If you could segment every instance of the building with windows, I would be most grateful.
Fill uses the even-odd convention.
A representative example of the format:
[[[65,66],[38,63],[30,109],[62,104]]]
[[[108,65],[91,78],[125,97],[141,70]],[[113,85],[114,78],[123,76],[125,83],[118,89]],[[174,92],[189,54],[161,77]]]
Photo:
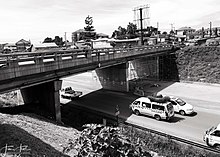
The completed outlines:
[[[183,41],[191,39],[195,36],[192,35],[194,34],[196,30],[190,27],[185,27],[187,26],[183,27],[182,27],[176,30],[176,35],[175,35],[177,39],[178,37],[178,41]]]
[[[22,39],[17,42],[15,44],[17,48],[17,51],[26,51],[28,47],[29,48],[31,46],[31,42],[29,41],[27,41],[23,39]]]

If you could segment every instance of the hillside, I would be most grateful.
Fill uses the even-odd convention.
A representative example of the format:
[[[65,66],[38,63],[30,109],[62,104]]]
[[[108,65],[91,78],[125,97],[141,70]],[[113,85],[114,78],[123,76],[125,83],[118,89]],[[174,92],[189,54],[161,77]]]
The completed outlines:
[[[57,124],[49,120],[37,115],[29,113],[13,115],[0,113],[0,149],[6,146],[6,144],[11,146],[18,147],[22,144],[23,145],[27,145],[30,150],[31,148],[31,153],[33,157],[38,156],[66,156],[70,155],[75,154],[74,150],[68,153],[68,155],[64,155],[62,152],[64,146],[67,146],[69,140],[74,140],[79,137],[79,133],[76,129],[69,127],[57,125]]]
[[[189,46],[184,48],[177,51],[176,52],[176,58],[177,56],[176,62],[180,81],[194,81],[198,82],[215,83],[220,83],[220,47],[198,46],[192,46],[194,47]]]

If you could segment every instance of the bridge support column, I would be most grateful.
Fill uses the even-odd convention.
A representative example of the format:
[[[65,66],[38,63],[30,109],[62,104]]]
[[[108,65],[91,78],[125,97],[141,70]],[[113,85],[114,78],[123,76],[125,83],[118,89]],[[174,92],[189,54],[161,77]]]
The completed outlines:
[[[41,107],[45,109],[45,111],[49,113],[57,122],[61,122],[60,100],[59,91],[60,90],[62,85],[62,81],[61,80],[58,80],[54,81],[46,83],[33,86],[22,89],[21,88],[21,93],[25,104],[37,104],[41,105]]]
[[[105,68],[95,70],[103,88],[106,89],[117,91],[124,91],[128,92],[129,90],[128,74],[128,63],[125,63],[121,64]]]

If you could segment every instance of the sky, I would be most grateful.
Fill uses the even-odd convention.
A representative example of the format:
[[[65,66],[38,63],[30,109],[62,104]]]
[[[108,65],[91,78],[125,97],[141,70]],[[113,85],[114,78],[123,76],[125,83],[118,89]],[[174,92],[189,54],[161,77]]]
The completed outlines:
[[[209,23],[212,22],[212,27],[220,27],[220,0],[0,0],[0,17],[1,21],[0,26],[0,44],[5,43],[14,43],[22,39],[29,40],[35,44],[42,42],[47,37],[53,38],[56,36],[64,37],[66,31],[67,40],[71,41],[71,33],[79,29],[83,29],[85,26],[85,19],[88,15],[93,17],[93,25],[97,33],[103,33],[111,36],[113,31],[118,29],[119,26],[126,28],[129,22],[134,22],[134,8],[141,6],[148,5],[150,6],[149,11],[149,25],[156,27],[159,26],[159,30],[164,31],[169,31],[172,24],[175,29],[186,26],[198,29],[205,28],[209,28]]]

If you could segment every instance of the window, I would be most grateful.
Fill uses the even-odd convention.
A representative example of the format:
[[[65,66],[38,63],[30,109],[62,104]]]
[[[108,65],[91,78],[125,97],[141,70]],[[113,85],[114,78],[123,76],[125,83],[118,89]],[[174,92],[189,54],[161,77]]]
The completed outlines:
[[[176,100],[177,102],[180,106],[184,106],[186,103],[181,99],[179,98]]]
[[[152,107],[152,109],[155,109],[164,111],[164,106],[160,106],[160,105],[153,104]]]
[[[133,105],[139,105],[140,103],[140,101],[137,101],[133,102]]]
[[[212,135],[219,137],[220,137],[220,131],[216,130],[218,131],[215,131]]]
[[[171,100],[169,101],[173,104],[171,105],[177,105],[177,103],[175,101]]]
[[[142,102],[142,107],[151,108],[151,104],[150,103]]]

